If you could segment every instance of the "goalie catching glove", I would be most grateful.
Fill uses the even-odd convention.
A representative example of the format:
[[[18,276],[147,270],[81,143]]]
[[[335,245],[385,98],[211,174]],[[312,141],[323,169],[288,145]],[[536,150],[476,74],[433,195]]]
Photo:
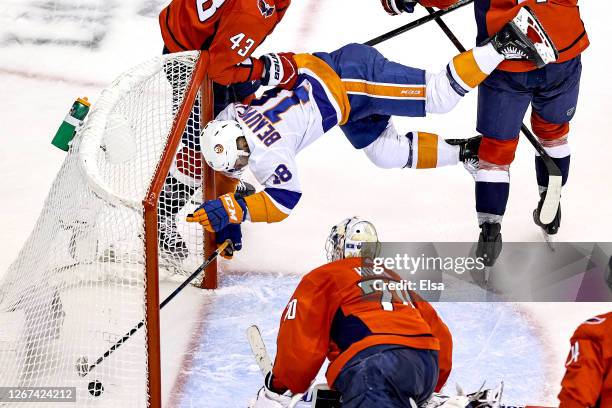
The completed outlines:
[[[297,65],[294,59],[294,53],[289,52],[287,53],[270,53],[262,55],[260,58],[264,65],[263,75],[261,80],[261,84],[267,86],[278,86],[285,89],[291,89],[297,80]]]
[[[247,208],[245,201],[240,198],[237,199],[234,194],[229,193],[221,196],[218,199],[206,201],[199,206],[193,214],[188,215],[186,220],[189,222],[197,222],[209,232],[218,232],[225,228],[231,224],[239,224],[243,222],[246,216]]]

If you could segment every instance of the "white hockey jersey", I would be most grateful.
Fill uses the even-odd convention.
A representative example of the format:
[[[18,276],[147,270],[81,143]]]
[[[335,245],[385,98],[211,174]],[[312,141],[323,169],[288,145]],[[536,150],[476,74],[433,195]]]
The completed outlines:
[[[250,151],[249,167],[256,178],[264,187],[264,191],[257,197],[247,199],[248,217],[251,221],[260,221],[275,222],[284,219],[296,205],[301,196],[301,188],[296,160],[296,155],[303,149],[318,139],[334,126],[346,122],[350,109],[345,91],[334,92],[335,83],[341,85],[340,80],[330,67],[317,58],[307,54],[301,54],[300,80],[292,90],[273,89],[247,105],[236,103],[231,104],[217,116],[217,120],[236,120],[244,130]]]

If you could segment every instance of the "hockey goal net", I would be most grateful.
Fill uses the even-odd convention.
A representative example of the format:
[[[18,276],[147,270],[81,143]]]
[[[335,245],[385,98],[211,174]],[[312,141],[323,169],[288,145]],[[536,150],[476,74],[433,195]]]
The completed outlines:
[[[197,51],[157,57],[126,72],[104,90],[75,136],[68,154],[55,180],[33,231],[12,265],[0,281],[0,387],[76,387],[76,406],[144,407],[161,405],[159,326],[159,279],[182,280],[196,269],[212,249],[212,237],[203,235],[201,226],[184,222],[185,215],[198,206],[204,196],[214,197],[214,178],[201,159],[199,151],[199,130],[202,122],[212,119],[212,98],[210,82],[205,78],[207,61]],[[78,374],[76,362],[92,364],[141,320],[145,325],[118,349],[83,377]],[[216,287],[216,265],[211,265],[200,280],[203,287]],[[88,389],[92,381],[98,381],[105,389],[96,398]]]

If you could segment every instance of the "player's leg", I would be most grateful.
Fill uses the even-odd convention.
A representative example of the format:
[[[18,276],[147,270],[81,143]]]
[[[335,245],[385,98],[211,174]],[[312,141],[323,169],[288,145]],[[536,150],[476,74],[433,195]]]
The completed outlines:
[[[416,140],[415,147],[422,138],[418,136],[412,140],[398,137],[395,129],[389,129],[385,117],[392,115],[417,117],[425,116],[426,112],[441,113],[450,111],[466,93],[481,83],[504,58],[490,43],[458,55],[447,66],[445,70],[437,74],[429,74],[422,70],[393,62],[388,60],[374,48],[356,44],[350,44],[326,56],[341,78],[348,95],[351,111],[348,122],[340,127],[356,149],[367,148],[366,154],[377,165],[384,168],[403,167],[429,168],[452,164],[466,160],[459,155],[460,148],[440,141],[437,136],[424,134],[420,145],[423,151],[421,163],[417,160],[408,161],[409,157],[415,157],[415,154],[402,154],[406,158],[401,165],[396,159],[405,151],[417,153],[421,150],[411,149],[412,142]],[[390,150],[392,156],[387,161],[381,153],[385,150]],[[380,145],[369,147],[381,136],[390,136],[378,142]],[[440,160],[427,160],[428,152],[434,154]],[[397,151],[393,149],[394,142],[397,146]]]
[[[570,129],[570,121],[575,114],[578,98],[581,73],[581,65],[580,56],[570,61],[564,63],[547,66],[543,71],[546,84],[535,92],[533,103],[533,109],[531,117],[531,123],[533,131],[546,151],[551,157],[562,173],[562,185],[565,185],[568,178],[570,165],[570,151],[568,140]],[[540,202],[534,213],[534,219],[537,225],[541,226],[548,235],[557,234],[560,225],[561,217],[561,210],[560,206],[554,221],[547,225],[542,225],[539,221],[539,213],[548,181],[548,173],[541,158],[536,155],[535,164],[540,196]]]
[[[477,154],[480,141],[480,137],[447,141],[435,134],[414,131],[406,134],[399,134],[389,117],[386,127],[373,142],[363,149],[369,159],[378,167],[387,169],[396,168],[405,168],[424,169],[455,165],[460,162],[474,169],[478,158]],[[369,117],[360,121],[350,122],[342,130],[349,133],[363,131],[370,132],[371,127],[377,122]]]
[[[434,75],[428,75],[427,86],[427,113],[445,113],[452,109],[460,100],[456,95],[462,96],[482,83],[504,59],[511,60],[525,58],[530,60],[539,67],[555,61],[558,56],[557,51],[543,28],[528,8],[521,8],[516,16],[483,44],[469,51],[457,55],[448,65],[445,71]]]
[[[438,357],[435,351],[414,349],[406,347],[393,345],[381,345],[371,347],[360,352],[347,363],[338,376],[333,385],[342,395],[342,408],[368,407],[373,406],[393,408],[404,408],[414,406],[419,406],[429,398],[433,392],[438,378]]]
[[[504,59],[517,59],[517,53],[535,62],[544,64],[555,59],[555,51],[548,39],[542,26],[529,13],[528,9],[521,9],[516,17],[490,38],[487,43],[455,56],[442,72],[435,74],[390,61],[372,47],[356,44],[350,44],[328,55],[333,62],[330,64],[341,78],[349,98],[351,109],[350,119],[357,120],[373,114],[399,116],[425,116],[425,112],[436,113],[445,113],[453,109],[462,97],[485,80]],[[537,47],[526,32],[536,37],[543,36],[542,40]]]
[[[452,110],[466,94],[473,90],[487,78],[505,58],[495,50],[491,43],[456,55],[446,66],[445,69],[437,73],[426,72],[426,112],[443,114]]]
[[[479,87],[478,98],[478,108],[477,129],[483,136],[479,151],[479,168],[476,174],[476,182],[475,191],[478,220],[480,231],[477,255],[484,257],[487,264],[492,265],[500,253],[502,244],[501,225],[509,195],[510,174],[509,169],[515,155],[522,120],[531,101],[531,95],[527,87],[528,73],[513,73],[496,71]]]
[[[339,126],[355,148],[363,148],[367,156],[377,166],[383,168],[431,168],[454,165],[459,162],[470,163],[477,159],[476,154],[478,142],[472,139],[458,140],[451,144],[434,134],[418,132],[399,133],[390,120],[390,114],[396,114],[406,116],[424,116],[427,104],[425,94],[432,95],[431,101],[440,101],[442,94],[425,92],[425,71],[396,63],[388,60],[374,48],[356,44],[350,44],[328,55],[336,71],[341,77],[348,94],[351,107],[351,113],[346,124]],[[461,73],[470,70],[480,70],[475,61],[471,64],[458,57],[456,66],[467,68],[458,68]],[[454,89],[445,73],[446,89],[456,95],[457,100],[462,98]],[[499,60],[495,64],[491,63],[491,70],[496,66]],[[439,79],[432,79],[436,83],[442,83]],[[376,112],[385,112],[383,116]]]
[[[444,113],[452,110],[465,94],[480,84],[504,59],[490,43],[458,55],[438,74],[428,73],[424,70],[390,61],[374,48],[358,44],[349,44],[329,54],[321,54],[334,69],[340,77],[347,92],[351,108],[350,119],[358,119],[375,114],[414,117],[423,117],[428,113]]]

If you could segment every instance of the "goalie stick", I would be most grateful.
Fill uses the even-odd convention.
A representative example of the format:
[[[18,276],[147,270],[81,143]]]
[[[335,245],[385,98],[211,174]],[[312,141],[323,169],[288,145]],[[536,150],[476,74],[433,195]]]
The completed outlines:
[[[533,134],[525,124],[521,124],[521,130],[527,139],[532,145],[541,158],[547,170],[549,176],[548,180],[548,184],[543,204],[539,215],[539,219],[542,224],[550,224],[555,218],[559,205],[561,197],[562,181],[562,174],[560,170]],[[431,7],[425,7],[429,13],[429,17],[433,17],[437,24],[455,46],[459,52],[466,52],[465,48],[451,30],[441,18],[440,11],[436,11]]]
[[[247,330],[247,337],[254,357],[265,379],[272,370],[273,366],[260,331],[257,325],[252,325]],[[296,407],[297,403],[301,401],[304,393],[298,393],[293,395],[287,408],[292,408]]]
[[[77,359],[76,368],[78,375],[84,378],[88,374],[114,352],[140,329],[144,326],[145,320],[143,319],[112,346],[92,364],[90,365],[86,356],[81,357]],[[161,302],[160,309],[161,309],[165,306],[175,297],[192,281],[214,261],[219,254],[225,250],[227,246],[231,244],[231,240],[226,240],[207,258],[205,262],[196,269],[186,280]]]
[[[247,330],[247,336],[252,352],[257,364],[261,371],[264,378],[272,371],[272,363],[268,353],[264,342],[259,329],[257,325],[251,325]]]

